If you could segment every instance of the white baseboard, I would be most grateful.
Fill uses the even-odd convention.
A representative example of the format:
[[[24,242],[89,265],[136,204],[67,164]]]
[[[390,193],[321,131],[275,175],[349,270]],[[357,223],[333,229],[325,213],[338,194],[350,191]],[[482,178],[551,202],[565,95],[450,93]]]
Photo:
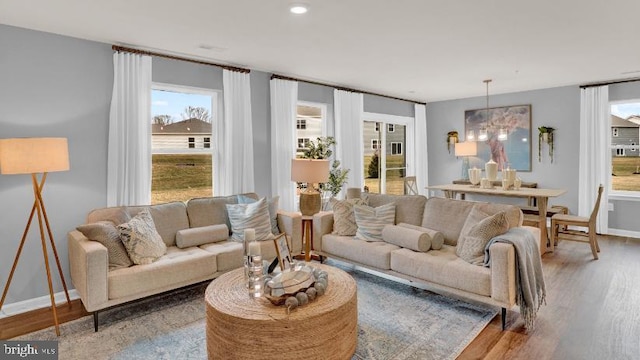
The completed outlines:
[[[0,311],[0,319],[38,309],[51,307],[50,295],[40,297],[3,305]],[[57,305],[63,304],[67,301],[63,291],[54,294],[54,300]],[[76,290],[73,289],[68,291],[70,299],[73,300],[80,298]]]
[[[611,235],[625,237],[640,238],[640,232],[635,231],[631,231],[619,229],[613,229],[609,228],[608,231],[608,235]]]

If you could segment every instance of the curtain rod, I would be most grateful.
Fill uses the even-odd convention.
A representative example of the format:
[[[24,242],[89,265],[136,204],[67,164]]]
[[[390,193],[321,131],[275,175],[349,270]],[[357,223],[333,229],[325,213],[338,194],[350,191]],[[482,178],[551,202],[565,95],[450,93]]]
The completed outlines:
[[[637,78],[631,78],[618,80],[614,80],[595,83],[585,84],[580,86],[581,89],[593,87],[609,85],[616,84],[640,81],[640,78],[636,77]]]
[[[165,54],[153,52],[132,48],[115,45],[112,45],[112,50],[120,52],[127,52],[131,53],[151,56],[164,58],[194,63],[204,65],[214,66],[233,71],[245,73],[249,73],[251,69],[248,69],[226,65],[198,60],[181,57]]]
[[[354,92],[371,95],[383,97],[391,99],[409,102],[424,105],[427,103],[408,99],[402,98],[381,94],[365,91],[344,87],[313,81],[301,79],[285,76],[274,74],[272,74],[271,79],[276,79],[287,80],[292,81],[303,82],[311,84],[323,86],[332,87],[336,89],[345,91]]]

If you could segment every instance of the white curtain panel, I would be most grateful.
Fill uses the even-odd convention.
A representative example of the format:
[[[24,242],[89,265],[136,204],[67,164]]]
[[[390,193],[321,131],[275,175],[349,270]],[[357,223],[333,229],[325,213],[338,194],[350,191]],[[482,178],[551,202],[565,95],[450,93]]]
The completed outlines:
[[[363,189],[364,184],[363,145],[363,121],[362,117],[363,111],[363,94],[335,89],[334,92],[334,116],[335,128],[336,150],[335,158],[341,162],[342,169],[350,169],[347,183],[344,189],[353,187]]]
[[[610,114],[608,92],[608,86],[581,88],[580,135],[580,140],[578,212],[580,216],[589,216],[597,198],[597,191],[600,184],[604,184],[604,189],[597,219],[596,232],[603,234],[608,233],[608,199],[609,179],[611,172],[610,145],[610,131],[609,118]]]
[[[114,67],[114,80],[109,122],[107,185],[107,206],[146,205],[151,203],[151,101],[152,61],[151,57],[127,53],[114,53],[113,57]]]
[[[426,189],[428,185],[428,157],[427,136],[426,105],[422,104],[415,104],[415,153],[415,168],[416,182],[419,193],[426,196],[428,193]]]
[[[286,211],[295,211],[295,183],[291,181],[291,159],[295,158],[296,138],[297,103],[298,97],[298,82],[273,78],[270,82],[271,124],[271,158],[272,180],[272,196],[279,196],[279,207]]]
[[[223,79],[224,117],[216,126],[214,150],[214,165],[217,161],[214,173],[214,194],[222,196],[254,191],[253,135],[252,128],[250,74],[223,69]]]

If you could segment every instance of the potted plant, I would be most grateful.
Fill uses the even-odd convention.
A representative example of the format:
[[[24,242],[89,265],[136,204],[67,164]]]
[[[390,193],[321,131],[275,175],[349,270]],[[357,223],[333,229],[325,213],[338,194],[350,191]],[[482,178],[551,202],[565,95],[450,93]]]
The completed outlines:
[[[553,134],[555,129],[552,127],[542,126],[538,127],[539,133],[538,153],[539,163],[541,160],[541,148],[543,142],[548,143],[549,147],[549,155],[551,159],[551,163],[553,163],[553,155],[554,149]]]
[[[342,189],[348,178],[349,169],[344,169],[340,168],[341,164],[339,160],[333,160],[329,175],[329,181],[326,183],[320,184],[320,191],[330,193],[333,198],[338,195]],[[334,137],[319,137],[314,141],[310,141],[303,153],[303,158],[310,159],[327,159],[331,157],[333,153],[330,147],[336,144]]]

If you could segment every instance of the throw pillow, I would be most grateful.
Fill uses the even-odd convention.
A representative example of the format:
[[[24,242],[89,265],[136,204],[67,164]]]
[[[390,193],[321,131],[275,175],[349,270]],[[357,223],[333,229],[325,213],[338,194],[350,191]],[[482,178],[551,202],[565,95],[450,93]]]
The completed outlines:
[[[428,252],[431,248],[431,241],[430,237],[427,233],[404,227],[393,225],[385,225],[382,231],[382,237],[385,242],[415,251],[420,252]]]
[[[229,231],[226,224],[220,224],[214,225],[178,230],[176,234],[176,246],[179,248],[186,248],[216,242],[227,240],[229,235]]]
[[[90,240],[99,242],[107,248],[109,267],[109,271],[121,268],[125,268],[131,266],[133,264],[120,238],[119,232],[115,224],[110,221],[99,221],[95,223],[81,225],[76,228],[79,231]]]
[[[431,245],[431,249],[436,250],[440,250],[444,242],[444,236],[442,232],[435,230],[423,227],[405,223],[399,223],[398,226],[419,231],[426,234],[430,237]]]
[[[467,234],[462,236],[456,247],[456,254],[464,260],[472,264],[482,266],[484,261],[484,255],[485,247],[493,237],[503,234],[508,231],[509,225],[505,211],[501,211],[491,216],[485,218],[470,228]]]
[[[267,201],[269,216],[270,217],[271,231],[273,235],[277,235],[281,233],[280,232],[277,221],[277,217],[279,204],[279,195],[268,200]],[[237,195],[238,204],[250,204],[259,201],[244,195]]]
[[[232,238],[239,241],[244,241],[244,230],[252,228],[255,229],[255,236],[257,240],[270,240],[275,238],[272,232],[267,203],[265,197],[253,203],[247,204],[226,204],[229,219],[231,224],[232,232]]]
[[[382,236],[382,230],[385,225],[393,225],[395,218],[395,211],[396,207],[394,203],[389,203],[376,208],[363,205],[354,205],[354,211],[356,222],[358,228],[355,237],[357,239],[369,241],[383,241]]]
[[[130,257],[134,264],[149,264],[155,261],[166,253],[167,248],[161,237],[155,228],[155,224],[148,208],[144,208],[134,217],[126,223],[121,224],[117,226],[119,231],[120,238],[124,245]]]
[[[354,205],[367,205],[364,199],[357,198],[345,200],[338,200],[333,197],[330,201],[333,211],[333,218],[334,222],[333,227],[333,234],[343,236],[354,236],[357,230],[357,226],[355,218]]]

